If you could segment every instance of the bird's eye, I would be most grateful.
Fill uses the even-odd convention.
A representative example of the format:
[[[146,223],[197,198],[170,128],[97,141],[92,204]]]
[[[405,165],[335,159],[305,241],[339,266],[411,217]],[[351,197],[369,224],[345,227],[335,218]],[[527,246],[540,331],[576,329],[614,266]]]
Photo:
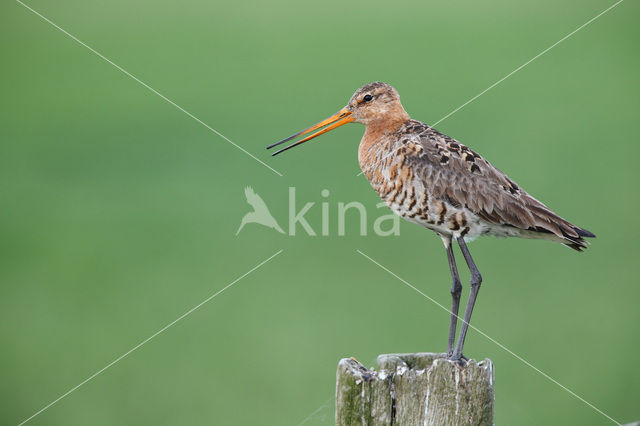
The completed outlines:
[[[373,99],[372,95],[368,94],[364,96],[363,99],[364,102],[368,102],[372,100]]]

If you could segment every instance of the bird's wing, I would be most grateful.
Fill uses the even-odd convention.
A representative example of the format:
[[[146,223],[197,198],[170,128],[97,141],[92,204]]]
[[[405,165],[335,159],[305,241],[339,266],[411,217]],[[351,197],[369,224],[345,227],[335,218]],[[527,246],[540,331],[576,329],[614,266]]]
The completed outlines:
[[[253,207],[255,212],[261,211],[268,210],[267,206],[261,197],[256,193],[254,191],[251,187],[245,187],[245,194],[247,202]]]
[[[401,143],[410,143],[419,144],[420,150],[405,150],[410,154],[406,156],[407,165],[424,184],[434,197],[446,201],[455,206],[464,206],[489,223],[508,225],[518,228],[543,232],[552,232],[560,237],[579,239],[581,230],[556,214],[543,204],[531,196],[503,173],[478,154],[459,142],[422,123],[414,122],[413,126],[409,126],[408,138],[401,139]]]

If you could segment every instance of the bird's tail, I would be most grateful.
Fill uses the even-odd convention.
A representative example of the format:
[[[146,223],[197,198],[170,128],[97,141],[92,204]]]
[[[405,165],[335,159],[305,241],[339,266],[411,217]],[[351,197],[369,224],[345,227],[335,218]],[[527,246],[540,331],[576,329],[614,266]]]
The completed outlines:
[[[529,208],[535,220],[536,226],[529,229],[537,233],[545,234],[554,238],[548,238],[559,242],[577,251],[582,251],[587,248],[589,243],[583,238],[594,238],[597,236],[589,231],[572,224],[549,209],[545,205],[532,198]],[[541,239],[546,237],[540,235]]]
[[[564,235],[564,239],[567,240],[563,244],[577,251],[581,251],[587,248],[588,242],[582,237],[593,238],[597,237],[593,233],[587,230],[580,228],[576,226],[572,226],[572,229],[578,236]]]

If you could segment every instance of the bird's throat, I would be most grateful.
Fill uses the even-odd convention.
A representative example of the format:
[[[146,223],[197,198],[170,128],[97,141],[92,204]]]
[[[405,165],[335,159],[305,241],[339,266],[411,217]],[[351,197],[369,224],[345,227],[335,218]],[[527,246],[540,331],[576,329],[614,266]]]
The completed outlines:
[[[398,131],[410,118],[408,114],[403,109],[401,113],[393,114],[388,114],[376,120],[369,121],[366,125],[366,129],[360,146],[360,150],[367,150],[387,135],[390,135]]]

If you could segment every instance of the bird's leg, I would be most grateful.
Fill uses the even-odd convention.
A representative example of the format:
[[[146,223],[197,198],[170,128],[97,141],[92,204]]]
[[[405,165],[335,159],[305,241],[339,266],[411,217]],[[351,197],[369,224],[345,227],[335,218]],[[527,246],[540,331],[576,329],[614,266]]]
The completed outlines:
[[[455,337],[462,287],[459,276],[453,251],[451,237],[446,237],[442,237],[446,249],[452,280],[452,286],[451,288],[452,302],[450,324],[447,349],[447,355],[451,357],[454,349]]]
[[[470,293],[465,312],[463,321],[455,350],[450,358],[452,360],[459,360],[463,357],[462,352],[465,339],[471,316],[478,292],[482,281],[482,277],[475,264],[465,242],[463,237],[458,237],[457,240],[463,255],[469,268],[471,276],[470,281]]]

